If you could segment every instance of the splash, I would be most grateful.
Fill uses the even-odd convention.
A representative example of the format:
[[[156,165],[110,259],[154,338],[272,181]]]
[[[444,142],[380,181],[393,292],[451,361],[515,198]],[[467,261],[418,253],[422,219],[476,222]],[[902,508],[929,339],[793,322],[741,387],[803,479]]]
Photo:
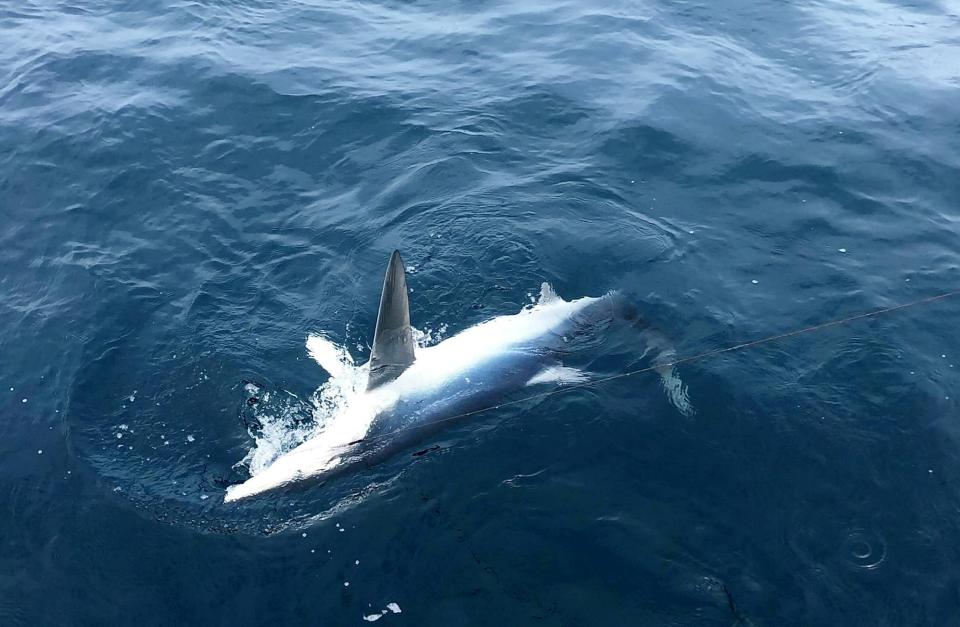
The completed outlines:
[[[307,352],[330,376],[306,401],[286,392],[262,392],[255,384],[247,384],[246,391],[256,401],[259,408],[255,413],[256,420],[247,428],[255,443],[239,464],[247,468],[251,476],[256,476],[265,470],[280,456],[323,432],[338,414],[350,405],[351,400],[362,394],[366,385],[366,366],[357,366],[346,348],[335,343],[324,335],[311,333],[306,340]]]
[[[255,413],[255,420],[248,424],[248,431],[254,440],[254,445],[237,465],[246,467],[251,475],[255,475],[267,468],[274,460],[285,452],[295,447],[310,437],[314,431],[314,427],[311,412],[302,400],[289,393],[264,391],[254,384],[248,383],[244,389],[251,399],[255,399],[259,408]]]
[[[448,330],[447,324],[443,323],[438,326],[436,330],[428,327],[423,330],[411,326],[414,340],[418,348],[425,348],[438,343],[444,339]]]
[[[334,422],[350,413],[350,407],[358,403],[366,389],[368,369],[367,365],[357,365],[346,346],[339,345],[322,333],[308,335],[305,347],[309,356],[328,373],[329,377],[306,402],[290,394],[265,392],[258,398],[259,388],[248,383],[246,392],[256,399],[260,408],[256,413],[256,422],[248,429],[255,443],[240,463],[253,476],[260,474],[283,454],[328,430],[337,428]],[[435,329],[413,329],[418,348],[425,348],[440,342],[446,333],[448,325],[442,324]]]

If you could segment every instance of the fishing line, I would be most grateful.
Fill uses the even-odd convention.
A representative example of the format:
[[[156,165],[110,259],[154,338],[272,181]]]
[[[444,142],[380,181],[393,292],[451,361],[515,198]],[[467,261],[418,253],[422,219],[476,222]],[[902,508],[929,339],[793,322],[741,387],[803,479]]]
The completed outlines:
[[[566,386],[552,390],[527,396],[417,425],[413,425],[354,441],[342,446],[373,442],[407,431],[425,428],[494,410],[583,388],[641,374],[669,368],[727,353],[731,353],[773,342],[814,332],[864,319],[876,317],[921,305],[936,302],[960,295],[960,289],[949,292],[871,311],[753,340],[715,349],[684,357],[658,363],[645,367]]]

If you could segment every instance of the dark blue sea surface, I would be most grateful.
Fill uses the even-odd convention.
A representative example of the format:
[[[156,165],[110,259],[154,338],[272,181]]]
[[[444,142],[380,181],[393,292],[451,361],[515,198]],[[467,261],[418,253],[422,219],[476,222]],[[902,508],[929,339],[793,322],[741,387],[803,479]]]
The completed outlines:
[[[960,298],[938,301],[678,365],[693,411],[683,415],[651,371],[472,415],[379,465],[329,483],[225,505],[224,488],[248,477],[247,454],[260,444],[288,448],[315,418],[316,391],[328,376],[306,353],[305,339],[318,333],[366,361],[387,257],[397,247],[408,261],[412,322],[436,341],[496,315],[517,313],[547,281],[566,299],[620,289],[681,357],[960,289],[960,6],[954,1],[677,2],[306,0],[86,1],[6,0],[0,11],[0,625],[360,625],[376,617],[381,625],[960,625]],[[651,365],[651,355],[623,332],[613,332],[580,358],[595,380]]]

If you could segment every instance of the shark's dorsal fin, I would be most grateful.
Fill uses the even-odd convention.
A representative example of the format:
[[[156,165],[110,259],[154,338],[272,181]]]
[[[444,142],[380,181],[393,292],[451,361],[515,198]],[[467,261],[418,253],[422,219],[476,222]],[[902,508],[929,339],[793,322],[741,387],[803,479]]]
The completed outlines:
[[[408,293],[406,284],[404,264],[398,251],[394,251],[389,262],[384,281],[369,365],[368,385],[367,389],[373,389],[398,377],[415,359],[413,334],[410,323]]]

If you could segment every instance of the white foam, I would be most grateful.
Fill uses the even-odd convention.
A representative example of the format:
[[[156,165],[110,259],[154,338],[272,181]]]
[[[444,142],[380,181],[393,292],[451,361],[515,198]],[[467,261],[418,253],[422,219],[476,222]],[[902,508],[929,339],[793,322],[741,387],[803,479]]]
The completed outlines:
[[[390,602],[386,607],[378,613],[371,614],[363,616],[363,619],[368,622],[375,622],[384,616],[389,613],[398,614],[402,612],[402,611],[398,604],[394,602]]]
[[[297,427],[288,417],[286,410],[275,415],[266,415],[258,416],[262,427],[254,434],[255,444],[240,463],[247,467],[252,476],[258,474],[267,468],[278,457],[284,452],[293,448],[304,441],[312,429],[304,427]]]
[[[413,338],[419,348],[424,348],[440,342],[447,333],[448,327],[445,323],[439,326],[436,330],[429,328],[422,330],[412,327]]]

